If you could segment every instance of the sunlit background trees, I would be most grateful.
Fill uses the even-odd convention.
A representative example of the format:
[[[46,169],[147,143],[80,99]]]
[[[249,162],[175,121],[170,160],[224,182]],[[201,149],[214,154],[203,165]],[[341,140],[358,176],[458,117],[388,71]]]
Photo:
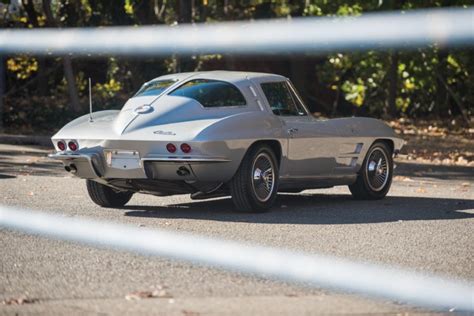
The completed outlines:
[[[72,118],[87,111],[87,78],[92,77],[95,109],[118,108],[146,81],[166,73],[217,69],[259,71],[283,74],[292,80],[313,113],[320,116],[364,115],[386,118],[400,117],[440,119],[446,124],[455,127],[468,125],[474,106],[474,60],[473,49],[453,49],[441,47],[431,47],[412,51],[374,51],[354,53],[341,52],[328,55],[241,56],[233,55],[210,55],[154,57],[44,57],[20,55],[2,57],[1,77],[4,87],[2,103],[4,131],[18,133],[50,133]],[[389,0],[368,1],[336,0],[240,0],[147,0],[104,1],[94,0],[17,0],[0,2],[0,23],[3,28],[85,27],[95,26],[206,23],[224,21],[313,16],[355,16],[375,11],[402,10],[449,6],[466,7],[470,1],[442,0],[403,1]]]

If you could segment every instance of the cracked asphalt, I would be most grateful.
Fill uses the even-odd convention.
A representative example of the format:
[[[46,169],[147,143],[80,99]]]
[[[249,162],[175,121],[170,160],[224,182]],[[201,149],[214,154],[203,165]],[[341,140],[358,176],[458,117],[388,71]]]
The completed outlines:
[[[335,256],[389,265],[416,271],[474,282],[474,229],[474,168],[417,164],[398,161],[393,185],[388,197],[381,201],[353,201],[346,187],[305,191],[299,194],[279,194],[275,208],[265,214],[239,214],[234,211],[229,198],[193,202],[188,196],[158,197],[136,194],[124,209],[101,209],[88,199],[84,181],[67,175],[58,163],[46,159],[47,149],[32,146],[0,145],[0,203],[67,216],[84,217],[134,226],[186,232],[242,242]],[[0,302],[0,314],[12,315],[39,314],[119,314],[123,313],[165,315],[276,314],[407,314],[446,313],[450,311],[433,311],[384,300],[377,300],[352,294],[334,292],[326,289],[311,289],[302,285],[288,284],[165,259],[142,256],[111,250],[96,249],[66,242],[0,229]],[[126,300],[127,294],[139,292],[148,293],[165,290],[163,297]],[[7,304],[18,298],[30,298],[32,302],[19,305]]]

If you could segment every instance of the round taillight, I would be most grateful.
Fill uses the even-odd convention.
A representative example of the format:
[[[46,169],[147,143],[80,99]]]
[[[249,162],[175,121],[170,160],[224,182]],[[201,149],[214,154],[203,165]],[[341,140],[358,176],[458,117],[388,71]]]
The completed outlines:
[[[76,151],[78,148],[78,144],[74,141],[69,141],[68,144],[69,149],[72,151]]]
[[[64,151],[66,148],[66,143],[63,141],[58,141],[57,143],[57,147],[58,147],[60,151]]]
[[[191,146],[186,143],[182,143],[180,147],[182,152],[187,153],[191,152]]]
[[[173,153],[177,152],[176,151],[176,146],[174,144],[170,143],[169,142],[166,146],[166,150],[167,148],[168,152]]]

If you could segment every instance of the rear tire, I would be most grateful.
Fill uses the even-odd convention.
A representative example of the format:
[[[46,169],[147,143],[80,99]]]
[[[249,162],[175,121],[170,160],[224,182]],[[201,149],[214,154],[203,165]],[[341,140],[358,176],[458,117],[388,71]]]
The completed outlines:
[[[385,197],[389,190],[391,185],[393,173],[393,166],[392,151],[386,143],[378,141],[374,143],[369,149],[360,170],[359,174],[355,183],[349,186],[350,191],[355,199],[364,200],[372,200],[381,199]]]
[[[244,212],[262,212],[268,210],[273,204],[276,198],[278,189],[279,171],[276,156],[270,147],[264,145],[251,148],[242,161],[238,170],[230,182],[230,190],[233,202],[237,210]]]
[[[112,208],[117,207],[122,207],[130,200],[133,195],[133,192],[125,191],[117,191],[108,186],[99,183],[95,181],[90,180],[86,180],[87,190],[90,197],[94,203],[102,207]]]

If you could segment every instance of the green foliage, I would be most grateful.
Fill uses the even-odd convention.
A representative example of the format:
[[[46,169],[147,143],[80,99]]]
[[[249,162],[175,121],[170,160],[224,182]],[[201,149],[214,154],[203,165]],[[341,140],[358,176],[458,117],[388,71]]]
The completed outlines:
[[[69,111],[65,100],[61,101],[53,96],[49,97],[40,97],[35,96],[28,98],[9,98],[6,103],[9,104],[4,109],[4,123],[10,133],[20,134],[51,133],[52,130],[51,125],[57,128],[66,124],[78,115]]]
[[[416,117],[435,115],[439,117],[462,114],[472,115],[474,99],[474,66],[473,51],[469,49],[456,50],[428,47],[420,50],[396,52],[379,51],[334,53],[326,56],[306,56],[301,68],[294,68],[294,56],[264,58],[257,56],[242,57],[218,55],[129,58],[119,57],[73,58],[74,74],[83,112],[87,111],[88,77],[92,77],[93,85],[94,104],[95,109],[118,108],[145,82],[160,75],[180,71],[223,69],[251,70],[280,73],[291,78],[312,110],[327,115],[348,115],[348,108],[368,115],[381,116],[395,113],[404,116]],[[307,0],[303,1],[287,0],[194,0],[194,7],[186,0],[124,0],[119,2],[94,0],[51,0],[50,5],[54,23],[48,20],[43,4],[50,1],[38,0],[22,0],[24,4],[32,3],[32,11],[23,6],[19,12],[10,14],[5,6],[1,7],[0,24],[5,27],[25,28],[50,26],[65,27],[82,27],[120,25],[175,24],[181,21],[212,23],[222,21],[309,16],[359,16],[369,12],[387,10],[407,10],[431,7],[454,6],[467,7],[471,2],[458,0],[436,0],[404,1],[386,0],[356,1]],[[4,120],[6,126],[47,126],[58,127],[76,113],[71,114],[68,104],[69,92],[61,65],[61,58],[39,58],[32,56],[6,56],[8,96],[5,100],[6,106]],[[395,89],[393,96],[388,92],[393,85]],[[186,10],[192,10],[186,19]],[[395,103],[396,109],[388,108]]]
[[[9,58],[6,63],[8,71],[9,71],[15,74],[17,79],[23,79],[21,80],[28,79],[32,75],[38,70],[38,63],[36,59],[25,56],[19,56],[17,57]]]

